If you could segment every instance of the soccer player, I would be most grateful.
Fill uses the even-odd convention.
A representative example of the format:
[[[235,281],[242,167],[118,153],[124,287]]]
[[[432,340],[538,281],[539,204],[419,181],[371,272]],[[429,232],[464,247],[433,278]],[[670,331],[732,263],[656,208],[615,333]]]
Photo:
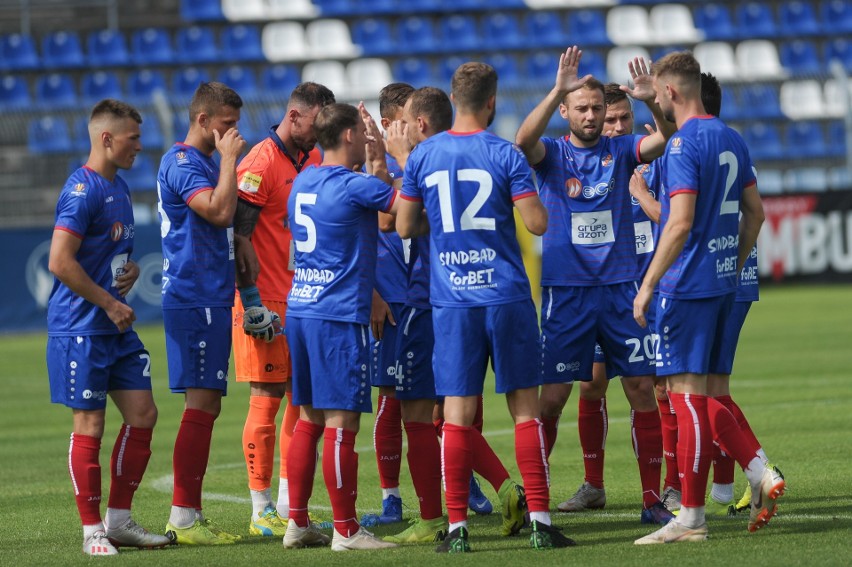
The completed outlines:
[[[125,299],[140,274],[138,266],[131,260],[134,238],[134,220],[129,189],[117,173],[119,169],[129,169],[141,148],[140,137],[141,116],[135,108],[121,101],[106,99],[93,106],[88,125],[91,150],[86,164],[72,173],[59,195],[48,269],[56,276],[48,304],[47,364],[52,402],[70,407],[74,418],[67,463],[83,528],[83,552],[90,556],[115,555],[118,547],[161,548],[170,542],[165,536],[152,534],[131,519],[131,500],[144,475],[151,453],[151,436],[158,415],[151,391],[150,356],[132,327],[136,315]],[[112,399],[124,419],[112,453],[110,491],[104,526],[100,512],[101,486],[100,447],[104,432],[107,395]]]
[[[621,384],[631,406],[633,430],[643,492],[643,508],[639,519],[644,523],[666,523],[671,517],[659,500],[659,482],[662,451],[660,420],[654,393],[654,339],[650,332],[639,327],[632,317],[632,301],[637,289],[638,267],[632,206],[628,186],[631,175],[639,164],[659,157],[675,125],[665,122],[653,101],[654,92],[645,62],[638,58],[628,65],[636,87],[621,87],[627,94],[648,104],[660,128],[652,136],[602,136],[606,111],[603,84],[588,75],[579,79],[577,73],[582,53],[575,45],[560,56],[555,86],[524,121],[515,139],[536,171],[541,187],[542,200],[553,222],[543,241],[542,375],[541,408],[550,450],[555,442],[558,419],[570,393],[572,381],[591,379],[595,342],[601,346],[606,355],[608,377],[622,376]],[[606,497],[603,481],[604,427],[583,427],[583,421],[605,421],[605,398],[584,398],[581,390],[578,421],[582,430],[596,435],[581,436],[586,476],[575,496],[557,506],[562,512],[605,507]],[[540,138],[556,108],[568,122],[571,135],[558,139]]]
[[[539,379],[532,354],[538,351],[538,333],[534,307],[515,232],[513,205],[517,208],[526,227],[537,236],[547,229],[547,214],[538,197],[530,169],[517,148],[484,130],[494,121],[498,76],[490,65],[472,62],[461,65],[452,77],[452,98],[456,112],[452,129],[424,140],[413,150],[406,164],[397,229],[403,238],[425,233],[428,221],[430,232],[430,294],[435,340],[433,367],[437,395],[445,396],[442,456],[444,486],[449,517],[449,532],[437,552],[469,552],[467,520],[468,496],[472,466],[472,423],[490,357],[494,368],[497,392],[505,393],[515,425],[516,458],[524,483],[532,530],[530,542],[533,547],[564,547],[575,543],[550,525],[548,471],[538,400]],[[511,521],[503,523],[503,535],[516,534],[523,524],[523,490],[512,483],[504,500]]]
[[[283,537],[289,512],[289,501],[286,468],[286,456],[299,411],[291,402],[292,397],[289,381],[291,374],[289,350],[285,338],[272,329],[274,316],[265,316],[264,310],[275,314],[280,322],[286,315],[286,302],[292,280],[294,260],[291,256],[291,237],[287,215],[287,201],[293,181],[304,168],[320,163],[321,159],[313,129],[313,122],[321,107],[336,101],[328,87],[307,81],[296,87],[290,95],[285,114],[280,123],[270,128],[268,137],[250,150],[237,167],[238,198],[234,221],[238,266],[258,266],[259,272],[252,268],[236,271],[238,290],[233,313],[234,362],[237,382],[250,382],[249,409],[243,433],[243,450],[248,471],[252,511],[249,527],[251,534]],[[275,450],[276,417],[285,393],[288,400],[279,437],[280,458],[277,506],[273,503],[270,491]],[[268,326],[251,326],[251,314],[267,322]]]
[[[738,275],[754,245],[764,217],[748,152],[740,136],[717,118],[707,115],[701,100],[700,66],[689,52],[677,52],[664,56],[653,68],[656,98],[667,120],[675,122],[680,130],[668,143],[663,164],[661,232],[657,250],[634,301],[634,318],[642,326],[656,286],[660,283],[657,325],[661,338],[658,376],[667,376],[669,397],[678,421],[678,462],[682,485],[682,505],[677,518],[655,532],[635,541],[638,545],[705,540],[707,536],[704,503],[706,485],[712,453],[712,422],[728,411],[718,403],[721,412],[714,409],[707,395],[707,375],[712,354],[719,348],[727,314],[733,302]],[[745,469],[754,497],[749,525],[764,525],[774,515],[776,499],[784,492],[784,479],[755,456]]]
[[[208,462],[214,422],[221,410],[221,399],[227,389],[228,362],[231,346],[231,322],[235,283],[234,246],[232,222],[237,203],[236,163],[246,144],[236,128],[242,103],[237,93],[222,83],[200,83],[189,105],[190,127],[184,142],[175,144],[162,158],[157,179],[164,263],[162,293],[163,313],[171,392],[185,395],[185,407],[175,443],[173,456],[174,490],[167,533],[176,543],[192,545],[233,544],[239,537],[222,530],[202,514],[202,483]],[[219,166],[212,158],[215,150],[222,156]]]
[[[288,302],[286,326],[293,367],[293,401],[301,410],[287,458],[290,495],[289,523],[282,543],[289,548],[329,544],[329,538],[309,522],[308,503],[312,490],[318,439],[324,437],[322,462],[324,478],[331,502],[334,521],[332,550],[338,551],[392,547],[396,544],[382,541],[360,526],[356,514],[358,456],[354,446],[362,412],[371,412],[368,326],[375,279],[377,211],[396,213],[395,191],[388,183],[384,145],[376,125],[362,105],[331,104],[324,107],[317,116],[313,127],[324,154],[322,165],[304,170],[295,180],[288,203],[288,214],[296,252],[296,269]],[[352,172],[355,167],[367,162],[374,175]]]

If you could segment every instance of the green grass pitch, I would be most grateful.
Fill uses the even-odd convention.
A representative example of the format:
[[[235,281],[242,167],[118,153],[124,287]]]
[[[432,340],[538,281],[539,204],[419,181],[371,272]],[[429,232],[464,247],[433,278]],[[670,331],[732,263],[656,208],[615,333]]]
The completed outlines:
[[[471,517],[471,555],[438,558],[431,545],[409,546],[382,552],[355,552],[340,558],[327,549],[284,550],[278,538],[248,537],[250,507],[240,442],[247,405],[247,385],[232,383],[214,432],[210,466],[205,481],[205,512],[230,531],[245,535],[242,543],[224,548],[173,548],[149,552],[126,550],[117,557],[94,560],[115,565],[326,565],[342,560],[350,567],[365,565],[425,565],[434,563],[528,565],[846,565],[852,561],[852,286],[767,288],[749,315],[742,337],[731,388],[771,459],[784,470],[789,488],[771,525],[755,534],[747,533],[745,517],[709,520],[711,539],[705,543],[636,547],[631,542],[653,529],[639,524],[640,501],[638,472],[630,445],[628,407],[617,384],[609,394],[610,425],[606,457],[607,508],[603,511],[574,515],[554,513],[554,521],[580,544],[571,549],[540,551],[528,549],[528,537],[499,538],[499,516]],[[66,408],[49,404],[43,335],[0,336],[3,392],[0,407],[0,566],[91,564],[81,552],[81,531],[67,471],[67,450],[72,417]],[[182,408],[182,397],[168,393],[162,328],[153,326],[138,329],[152,355],[155,395],[160,411],[149,469],[135,500],[135,517],[144,525],[160,532],[167,521],[170,502],[171,452]],[[553,506],[571,495],[582,480],[582,462],[576,430],[576,392],[567,405],[551,465]],[[357,446],[360,454],[359,512],[375,511],[381,503],[371,439],[372,416],[364,416]],[[492,393],[486,397],[485,434],[516,479],[511,427],[505,402]],[[111,405],[102,455],[105,493],[108,486],[108,458],[121,419]],[[401,485],[407,516],[413,516],[416,499],[404,464]],[[312,505],[321,516],[329,517],[328,502],[319,473]],[[400,525],[376,529],[381,536],[405,527]],[[738,475],[738,493],[744,486],[743,475]],[[496,503],[496,495],[485,485],[484,490]]]

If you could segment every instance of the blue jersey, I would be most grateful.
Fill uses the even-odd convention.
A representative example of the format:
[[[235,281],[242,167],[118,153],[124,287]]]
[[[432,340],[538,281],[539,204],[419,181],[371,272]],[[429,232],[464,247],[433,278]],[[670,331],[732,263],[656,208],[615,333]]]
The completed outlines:
[[[376,288],[379,294],[387,303],[404,303],[406,298],[407,276],[410,240],[400,238],[396,232],[379,232],[377,249],[376,272]],[[389,176],[394,180],[402,178],[403,172],[396,160],[388,153],[386,157]]]
[[[188,203],[201,192],[214,189],[219,180],[219,168],[213,158],[192,147],[178,142],[162,157],[157,180],[163,256],[162,304],[164,309],[211,307],[229,307],[233,305],[235,282],[233,227],[222,229],[211,224],[191,209]]]
[[[639,264],[638,281],[642,280],[651,262],[659,235],[659,225],[651,220],[644,212],[636,199],[631,194],[631,203],[633,207],[633,216],[636,250]],[[658,161],[647,164],[642,164],[636,168],[643,176],[654,199],[659,199],[659,190],[661,183],[661,169]]]
[[[661,226],[665,225],[670,213],[670,199],[680,193],[696,194],[695,210],[692,228],[683,249],[660,282],[660,294],[665,297],[686,299],[710,297],[733,293],[737,285],[738,232],[739,224],[739,202],[744,188],[756,182],[749,153],[740,135],[712,115],[690,118],[668,142],[664,159]]]
[[[429,235],[411,239],[410,253],[408,271],[408,283],[406,305],[422,310],[431,309],[430,296],[430,248]]]
[[[413,150],[406,165],[402,194],[404,198],[424,202],[430,226],[431,302],[434,306],[465,307],[496,305],[530,299],[530,289],[515,232],[513,201],[537,194],[531,171],[519,148],[488,132],[458,133],[447,131],[433,136],[422,142]]]
[[[56,208],[55,229],[66,231],[80,238],[82,242],[75,258],[89,277],[119,301],[127,303],[118,293],[116,278],[122,274],[124,264],[128,261],[133,250],[134,234],[134,220],[129,191],[125,182],[118,175],[112,183],[88,167],[83,167],[72,173],[61,191]],[[67,336],[117,334],[118,330],[104,310],[77,295],[57,279],[55,279],[48,303],[47,321],[49,336]]]
[[[368,324],[376,271],[377,227],[377,211],[387,211],[391,208],[395,195],[394,189],[374,176],[354,172],[341,166],[314,166],[303,170],[294,182],[288,202],[288,214],[296,251],[293,283],[288,300],[288,316]]]
[[[638,279],[637,260],[629,186],[630,178],[639,162],[639,147],[642,136],[626,135],[612,138],[603,135],[595,146],[588,148],[575,147],[566,137],[556,139],[544,138],[545,158],[534,167],[541,189],[541,199],[548,211],[549,223],[542,242],[542,286],[584,286],[622,283]]]

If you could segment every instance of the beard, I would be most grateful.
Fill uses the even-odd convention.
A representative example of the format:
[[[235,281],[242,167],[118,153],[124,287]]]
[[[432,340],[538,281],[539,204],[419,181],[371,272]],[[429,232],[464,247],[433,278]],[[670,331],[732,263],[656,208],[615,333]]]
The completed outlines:
[[[574,127],[570,127],[571,136],[575,137],[580,140],[584,142],[594,142],[600,137],[603,130],[603,122],[595,130],[595,131],[591,133],[586,132],[584,129],[580,128],[575,129]]]
[[[496,114],[496,104],[494,109],[492,109],[491,113],[488,118],[487,123],[487,127],[491,126],[495,118]]]

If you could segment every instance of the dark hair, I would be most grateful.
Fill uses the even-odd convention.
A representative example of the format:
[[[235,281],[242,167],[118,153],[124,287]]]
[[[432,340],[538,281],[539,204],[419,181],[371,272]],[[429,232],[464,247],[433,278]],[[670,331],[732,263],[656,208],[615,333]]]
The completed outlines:
[[[437,132],[449,130],[452,125],[453,113],[451,101],[446,93],[441,89],[434,87],[423,87],[413,92],[410,98],[410,112],[413,117],[424,116],[431,127]]]
[[[103,99],[94,106],[91,112],[89,121],[91,122],[103,117],[108,116],[121,119],[124,118],[132,118],[137,124],[142,124],[142,118],[138,110],[134,107],[122,101],[114,99]]]
[[[452,76],[451,87],[454,102],[459,109],[466,112],[478,112],[484,108],[489,98],[496,95],[498,77],[494,68],[486,63],[476,62],[467,62],[458,67]]]
[[[410,84],[399,82],[389,84],[382,88],[379,94],[379,109],[380,117],[390,119],[394,118],[393,114],[404,107],[408,99],[415,90]]]
[[[670,75],[678,78],[680,83],[695,88],[696,95],[700,91],[701,74],[700,65],[691,52],[684,51],[669,53],[652,65],[652,72],[654,76]]]
[[[701,100],[706,111],[713,116],[719,117],[720,115],[722,100],[722,89],[716,77],[707,72],[701,72]]]
[[[288,105],[301,105],[310,108],[318,106],[323,107],[336,101],[334,93],[326,86],[313,82],[302,82],[290,94]]]
[[[609,106],[628,99],[627,94],[620,89],[620,84],[612,82],[604,85],[604,96],[605,104]]]
[[[357,126],[361,118],[358,109],[353,105],[338,103],[333,103],[323,107],[318,114],[314,122],[314,131],[316,135],[318,144],[325,150],[334,150],[340,146],[340,138],[343,131]]]
[[[223,83],[217,82],[202,82],[194,93],[188,110],[191,124],[199,114],[203,112],[211,116],[215,115],[223,106],[239,109],[243,106],[243,102],[239,95],[232,89]]]

